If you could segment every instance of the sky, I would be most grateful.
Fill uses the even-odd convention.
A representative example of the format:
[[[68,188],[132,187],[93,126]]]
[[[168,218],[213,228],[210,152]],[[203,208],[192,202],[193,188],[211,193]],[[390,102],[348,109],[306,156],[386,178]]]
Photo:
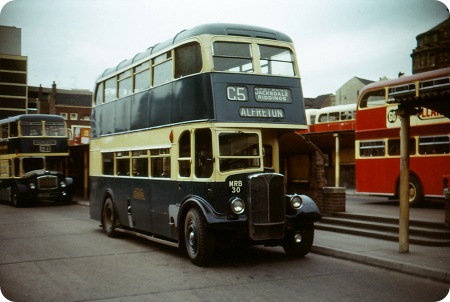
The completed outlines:
[[[249,24],[271,28],[283,32],[292,38],[297,54],[304,96],[311,97],[333,93],[354,76],[365,79],[376,81],[383,77],[396,78],[400,71],[409,76],[412,72],[411,52],[417,45],[416,36],[432,28],[450,16],[445,4],[436,0],[284,0],[280,1],[268,0],[59,0],[0,0],[0,25],[21,28],[22,39],[21,56],[28,56],[28,85],[50,87],[54,81],[60,89],[93,89],[96,78],[105,70],[160,42],[166,41],[182,30],[202,24],[219,22]]]

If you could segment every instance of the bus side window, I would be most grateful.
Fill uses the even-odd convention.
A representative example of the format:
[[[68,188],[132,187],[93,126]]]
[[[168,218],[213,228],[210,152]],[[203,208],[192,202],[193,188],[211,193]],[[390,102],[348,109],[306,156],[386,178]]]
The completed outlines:
[[[155,86],[163,84],[172,80],[172,74],[173,64],[170,50],[169,52],[163,54],[157,57],[153,60],[153,85]]]
[[[116,161],[117,171],[117,175],[124,176],[129,176],[130,174],[130,165],[129,152],[127,151],[125,152],[117,152],[116,155]]]
[[[190,131],[185,130],[181,135],[179,141],[179,176],[184,177],[190,177],[191,171],[191,167],[190,163],[191,159],[191,146]]]
[[[150,150],[151,162],[151,177],[166,178],[170,178],[171,174],[170,163],[171,158],[170,157],[170,149],[168,148],[164,148],[160,149],[154,149]]]
[[[322,113],[324,114],[319,115],[318,121],[321,122],[326,122],[328,121],[328,117],[327,113]]]
[[[212,137],[210,129],[199,129],[195,131],[195,173],[196,177],[201,178],[209,178],[212,174],[213,168],[212,145]]]
[[[102,154],[103,168],[103,175],[114,175],[114,153],[110,152],[112,153],[104,153]]]

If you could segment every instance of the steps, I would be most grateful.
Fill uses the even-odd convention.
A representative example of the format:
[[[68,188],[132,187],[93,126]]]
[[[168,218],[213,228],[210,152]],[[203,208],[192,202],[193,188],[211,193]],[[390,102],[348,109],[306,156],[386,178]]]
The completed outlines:
[[[392,241],[399,241],[399,220],[395,218],[372,216],[356,214],[342,213],[337,213],[332,216],[323,216],[321,221],[315,224],[315,229],[347,234],[363,236]],[[444,224],[440,223],[416,221],[410,221],[409,226],[409,243],[428,246],[450,246],[450,229],[446,228]]]

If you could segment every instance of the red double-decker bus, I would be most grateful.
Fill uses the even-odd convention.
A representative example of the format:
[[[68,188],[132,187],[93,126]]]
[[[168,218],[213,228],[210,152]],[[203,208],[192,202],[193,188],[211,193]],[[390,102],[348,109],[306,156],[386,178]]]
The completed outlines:
[[[398,197],[400,166],[400,118],[396,113],[398,106],[390,101],[400,94],[409,96],[418,99],[425,93],[429,96],[431,91],[435,91],[437,96],[444,90],[448,91],[450,84],[450,68],[446,68],[429,72],[403,77],[393,80],[381,81],[367,85],[361,92],[357,103],[355,138],[356,192]],[[417,206],[426,198],[444,198],[443,189],[448,186],[450,175],[450,119],[435,111],[423,107],[419,115],[410,117],[410,168],[409,201],[411,206]]]

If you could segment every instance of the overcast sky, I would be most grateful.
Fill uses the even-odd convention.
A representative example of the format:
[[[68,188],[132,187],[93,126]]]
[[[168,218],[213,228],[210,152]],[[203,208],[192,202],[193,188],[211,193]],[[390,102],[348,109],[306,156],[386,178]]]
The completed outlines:
[[[272,28],[287,34],[293,39],[296,48],[305,97],[315,97],[322,94],[335,93],[337,89],[354,76],[375,81],[381,77],[396,78],[399,72],[411,74],[412,61],[410,56],[416,45],[416,36],[430,29],[448,18],[449,14],[446,5],[436,0],[283,0],[277,2],[273,0],[228,0],[224,1],[206,0],[17,0],[9,1],[1,0],[0,25],[22,28],[22,55],[28,57],[28,85],[50,87],[54,80],[60,88],[93,90],[95,78],[107,68],[129,58],[155,44],[169,39],[181,30],[191,28],[199,24],[221,22],[249,24]]]

